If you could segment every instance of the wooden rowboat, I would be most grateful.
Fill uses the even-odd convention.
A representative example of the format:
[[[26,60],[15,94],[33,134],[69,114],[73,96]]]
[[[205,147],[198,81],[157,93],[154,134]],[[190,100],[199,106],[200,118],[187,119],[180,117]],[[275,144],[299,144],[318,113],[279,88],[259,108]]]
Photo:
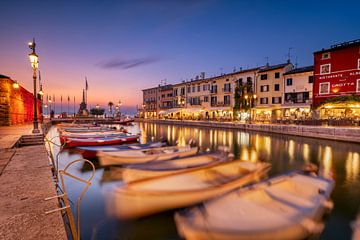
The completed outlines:
[[[70,147],[87,146],[96,146],[103,145],[120,144],[137,141],[139,137],[138,135],[133,135],[129,136],[116,137],[100,138],[67,138],[66,141],[66,147]]]
[[[269,170],[269,164],[263,163],[253,163],[237,160],[209,166],[194,170],[189,170],[169,175],[150,178],[129,183],[115,189],[113,196],[109,202],[108,206],[109,211],[117,217],[122,219],[131,218],[137,218],[157,213],[166,210],[189,206],[220,195],[259,179]]]
[[[262,239],[266,240],[285,239],[305,239],[311,235],[321,233],[324,225],[320,222],[325,210],[332,207],[332,202],[328,201],[335,183],[331,180],[297,173],[279,176],[267,181],[234,191],[225,195],[209,201],[196,207],[176,213],[175,218],[179,234],[186,239],[216,239],[233,240],[238,239],[255,240]]]
[[[185,147],[175,146],[171,146],[169,147],[154,148],[148,149],[136,150],[132,150],[113,152],[98,152],[97,156],[99,159],[100,165],[105,166],[112,165],[135,164],[150,162],[155,161],[160,161],[172,159],[181,157],[185,157],[195,155],[198,151],[198,147],[183,146]]]
[[[193,170],[203,168],[204,166],[208,166],[217,164],[226,160],[226,158],[219,155],[211,154],[201,154],[195,156],[183,158],[179,158],[172,160],[161,161],[157,162],[153,162],[142,164],[128,165],[122,168],[116,167],[111,167],[110,170],[112,176],[120,176],[124,182],[132,182],[137,180],[160,176],[162,176],[180,172],[182,171],[186,171],[189,169]]]
[[[60,135],[60,139],[61,143],[65,142],[66,140],[70,138],[83,139],[87,139],[92,138],[90,139],[101,138],[112,138],[119,137],[130,136],[130,135],[125,133],[119,132],[108,132],[100,133],[102,132],[99,132],[95,133],[90,133],[92,134],[86,133],[76,133],[78,134],[70,133],[62,134]]]
[[[77,150],[81,153],[84,158],[94,158],[96,157],[98,152],[102,151],[103,152],[110,152],[128,150],[136,150],[154,148],[163,147],[167,145],[167,143],[165,142],[152,142],[154,143],[139,144],[139,143],[123,145],[97,146],[88,146],[78,147]]]

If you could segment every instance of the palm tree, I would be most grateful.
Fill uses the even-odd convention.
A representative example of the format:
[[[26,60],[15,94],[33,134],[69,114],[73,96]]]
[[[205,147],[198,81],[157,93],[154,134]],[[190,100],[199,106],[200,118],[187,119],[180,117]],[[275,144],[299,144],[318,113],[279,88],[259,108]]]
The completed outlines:
[[[110,101],[108,104],[110,111],[111,115],[112,114],[112,110],[114,103]]]

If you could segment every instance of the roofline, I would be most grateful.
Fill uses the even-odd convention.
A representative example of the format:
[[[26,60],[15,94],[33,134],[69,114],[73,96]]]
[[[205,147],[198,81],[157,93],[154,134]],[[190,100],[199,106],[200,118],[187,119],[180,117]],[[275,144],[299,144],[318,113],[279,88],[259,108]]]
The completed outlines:
[[[313,52],[313,54],[317,54],[332,51],[334,51],[351,47],[360,46],[360,39],[355,39],[357,40],[354,40],[337,44],[331,45],[330,48],[324,49],[322,49],[318,51]]]

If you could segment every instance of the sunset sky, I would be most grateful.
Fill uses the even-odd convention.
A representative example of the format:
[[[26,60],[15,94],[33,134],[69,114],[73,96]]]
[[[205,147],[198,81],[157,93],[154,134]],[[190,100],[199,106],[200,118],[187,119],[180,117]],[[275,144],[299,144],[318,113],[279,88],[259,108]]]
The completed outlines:
[[[28,89],[32,89],[32,75],[27,56],[30,51],[26,43],[35,36],[37,44],[37,50],[45,94],[68,97],[80,99],[86,75],[89,85],[89,103],[93,105],[98,104],[104,106],[110,101],[116,102],[120,99],[124,105],[124,109],[129,111],[142,102],[142,89],[155,86],[163,79],[167,79],[167,83],[174,83],[192,78],[204,71],[208,77],[222,72],[230,72],[236,67],[253,67],[265,64],[267,56],[271,65],[286,61],[289,46],[293,63],[297,60],[299,66],[312,65],[313,57],[312,52],[336,43],[360,38],[359,1],[262,1],[179,0],[101,1],[30,1],[2,0],[0,4],[1,14],[0,28],[2,32],[1,43],[0,73],[17,80]]]

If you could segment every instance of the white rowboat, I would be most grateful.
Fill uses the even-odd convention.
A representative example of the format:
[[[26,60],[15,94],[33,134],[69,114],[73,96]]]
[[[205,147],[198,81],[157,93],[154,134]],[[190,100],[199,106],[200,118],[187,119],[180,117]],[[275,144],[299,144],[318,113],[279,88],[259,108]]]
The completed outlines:
[[[192,208],[186,211],[176,213],[175,218],[179,234],[186,239],[210,239],[233,240],[238,239],[255,240],[262,239],[266,240],[285,239],[304,239],[312,235],[320,234],[324,226],[320,221],[326,209],[331,208],[333,203],[328,200],[334,186],[334,182],[332,180],[295,173],[287,175],[283,175],[261,183],[231,192],[225,195],[209,201],[200,206]]]
[[[198,147],[183,146],[185,147],[175,146],[165,147],[147,149],[133,150],[128,150],[113,152],[98,152],[97,154],[101,166],[115,165],[134,164],[144,163],[148,162],[157,161],[162,161],[177,158],[190,156],[195,155],[198,151]]]
[[[162,211],[189,206],[217,196],[260,179],[268,170],[270,165],[265,163],[253,163],[237,160],[209,166],[194,170],[189,170],[164,176],[150,178],[129,183],[115,189],[114,195],[109,202],[108,207],[109,211],[117,217],[122,219],[131,218],[137,218],[157,213]]]
[[[209,154],[205,155],[198,155],[190,157],[156,162],[157,161],[145,164],[130,165],[123,168],[115,167],[110,168],[110,176],[117,176],[117,179],[121,178],[124,182],[131,182],[142,179],[154,177],[167,175],[184,171],[191,169],[193,170],[202,168],[202,167],[211,165],[219,163],[227,159],[219,155]]]

